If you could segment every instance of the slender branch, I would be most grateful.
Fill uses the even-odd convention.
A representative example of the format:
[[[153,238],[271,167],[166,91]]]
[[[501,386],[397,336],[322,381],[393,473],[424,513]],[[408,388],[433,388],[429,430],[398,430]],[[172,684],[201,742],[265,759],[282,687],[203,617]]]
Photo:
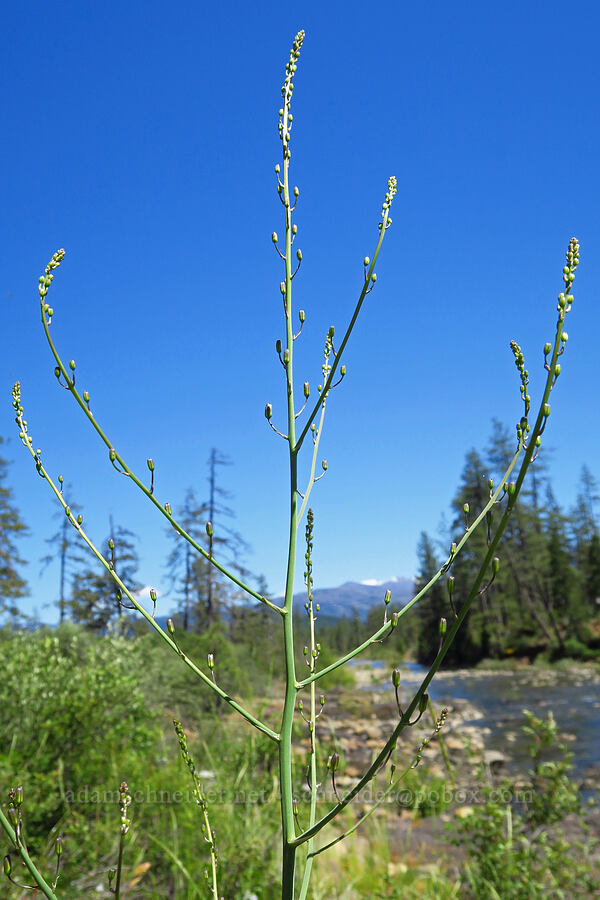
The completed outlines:
[[[447,570],[471,536],[485,517],[487,512],[496,504],[515,467],[523,448],[520,444],[500,482],[497,489],[490,497],[489,501],[451,552],[447,560],[427,583],[397,614],[396,623],[413,606],[423,598],[431,588]],[[313,680],[317,680],[348,662],[385,637],[396,624],[391,620],[385,622],[378,630],[358,646],[326,667],[316,672],[298,683],[299,688],[306,687]]]
[[[40,290],[42,322],[46,338],[57,365],[56,371],[64,377],[67,382],[66,386],[109,451],[109,458],[114,467],[121,473],[129,477],[169,522],[175,530],[179,534],[199,553],[226,577],[247,594],[275,611],[281,612],[281,609],[273,604],[245,583],[208,553],[202,546],[195,541],[157,499],[154,494],[154,484],[151,490],[137,477],[114,447],[112,442],[88,407],[89,397],[87,403],[75,386],[74,363],[70,363],[71,378],[56,348],[50,334],[45,295]],[[65,251],[60,251],[55,257],[61,255],[56,267],[61,263]]]
[[[298,526],[300,525],[312,488],[315,482],[315,470],[319,444],[321,438],[325,412],[326,404],[326,399],[325,397],[321,409],[321,413],[318,427],[316,430],[316,436],[314,444],[309,478],[306,490],[303,496],[303,501],[297,519]]]
[[[296,449],[300,448],[317,413],[331,386],[344,350],[354,327],[365,297],[375,280],[375,267],[385,233],[391,221],[389,214],[391,205],[396,189],[396,178],[391,178],[388,183],[389,190],[382,214],[382,219],[379,225],[379,236],[373,256],[365,268],[365,280],[349,324],[334,360],[321,394],[317,400],[296,443]]]
[[[0,807],[0,824],[15,847],[27,869],[41,891],[48,900],[58,900],[55,894],[44,878],[31,858],[24,844],[18,838],[13,828]]]
[[[13,404],[17,412],[17,423],[19,424],[21,440],[32,456],[38,469],[43,475],[64,510],[69,521],[93,553],[134,607],[170,647],[197,676],[245,719],[276,742],[280,736],[251,714],[212,681],[212,679],[199,669],[196,665],[178,646],[171,636],[164,631],[149,612],[143,607],[126,586],[112,567],[110,563],[96,547],[83,529],[82,522],[75,518],[66,502],[33,449],[31,439],[27,433],[27,427],[23,419],[23,410],[20,404],[20,389],[18,381],[13,390]]]

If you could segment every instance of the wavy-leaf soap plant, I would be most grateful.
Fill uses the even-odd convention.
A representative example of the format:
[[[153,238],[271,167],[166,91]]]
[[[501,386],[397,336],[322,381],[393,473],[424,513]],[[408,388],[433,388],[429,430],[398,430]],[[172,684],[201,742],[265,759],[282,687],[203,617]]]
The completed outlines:
[[[281,900],[306,899],[314,858],[347,835],[371,814],[363,815],[348,832],[336,827],[336,818],[382,769],[387,769],[389,792],[406,773],[395,767],[394,754],[399,735],[417,721],[428,706],[428,688],[469,611],[494,578],[499,566],[497,548],[520,492],[529,466],[537,455],[550,412],[549,397],[561,370],[560,360],[568,338],[563,326],[573,301],[571,291],[580,253],[576,239],[570,240],[563,272],[564,290],[558,294],[558,315],[554,340],[544,346],[544,363],[547,374],[537,414],[532,416],[528,373],[520,346],[510,342],[520,379],[523,414],[517,426],[516,451],[498,485],[489,480],[489,500],[472,522],[465,505],[465,530],[451,545],[446,561],[427,585],[401,609],[390,614],[390,593],[383,598],[382,624],[367,640],[329,665],[319,668],[319,646],[316,635],[317,605],[313,602],[312,551],[314,521],[308,503],[315,483],[323,476],[328,465],[323,460],[320,474],[316,474],[325,414],[332,392],[345,376],[344,353],[364,301],[377,284],[376,265],[386,233],[393,222],[390,214],[397,188],[395,177],[389,179],[372,255],[365,257],[358,298],[339,345],[332,326],[325,337],[321,382],[312,398],[308,380],[304,382],[298,403],[294,375],[294,346],[305,323],[305,312],[299,309],[296,327],[292,300],[293,283],[302,262],[302,251],[293,249],[298,229],[293,220],[300,191],[290,183],[293,82],[305,34],[301,30],[294,40],[286,70],[278,119],[283,161],[274,167],[283,215],[283,240],[274,232],[271,240],[284,268],[280,288],[286,338],[275,343],[285,381],[285,426],[275,427],[273,405],[267,402],[264,413],[269,426],[286,441],[289,458],[289,535],[284,599],[277,604],[253,589],[219,562],[217,558],[189,535],[173,515],[170,504],[156,497],[154,462],[148,458],[149,484],[132,470],[92,411],[89,393],[76,382],[76,361],[63,362],[50,335],[53,311],[48,302],[48,292],[65,251],[55,253],[39,282],[42,323],[56,365],[55,374],[106,446],[110,462],[116,470],[130,479],[183,539],[253,600],[265,606],[280,622],[283,633],[285,690],[281,719],[276,725],[263,721],[222,688],[212,654],[204,665],[188,657],[179,647],[171,619],[164,630],[155,619],[156,594],[152,591],[153,610],[144,608],[120,578],[111,558],[103,555],[84,530],[82,516],[73,514],[63,493],[63,478],[54,481],[43,464],[40,450],[35,448],[24,418],[19,384],[15,384],[13,400],[20,437],[75,530],[115,581],[118,601],[138,612],[207,689],[214,692],[252,726],[276,743],[279,755],[282,863]],[[397,669],[392,676],[398,702],[398,722],[354,786],[340,795],[335,780],[340,757],[333,751],[325,762],[319,753],[317,735],[319,714],[325,700],[317,691],[320,680],[393,632],[412,607],[422,602],[433,583],[448,576],[448,617],[440,620],[439,647],[435,660],[407,706],[399,705]],[[481,524],[488,528],[488,549],[463,605],[457,610],[452,601],[453,577],[448,573],[468,539]],[[304,523],[305,532],[304,569],[307,597],[305,607],[309,622],[309,645],[304,650],[307,666],[298,671],[295,658],[293,593],[298,552],[298,538]],[[3,826],[39,888],[49,899],[56,896],[32,861],[14,828],[1,816]],[[296,716],[301,716],[309,736],[309,757],[302,771],[295,772],[292,736]],[[307,484],[298,484],[299,455],[307,449],[311,460]],[[299,808],[296,794],[304,773],[310,793],[308,809]],[[445,715],[443,711],[427,741],[440,731]],[[332,783],[329,801],[319,783]],[[301,877],[296,875],[298,857],[302,861]],[[207,522],[207,534],[212,537],[212,524]],[[211,895],[218,896],[215,881]]]

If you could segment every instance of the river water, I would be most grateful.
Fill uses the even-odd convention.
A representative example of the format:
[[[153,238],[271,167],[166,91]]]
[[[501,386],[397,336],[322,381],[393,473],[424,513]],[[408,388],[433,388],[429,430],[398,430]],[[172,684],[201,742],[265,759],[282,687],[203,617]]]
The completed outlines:
[[[437,709],[444,705],[451,705],[453,699],[463,699],[475,708],[472,715],[465,723],[484,730],[486,748],[500,751],[508,757],[509,768],[523,772],[531,767],[527,739],[520,730],[526,721],[522,710],[527,709],[544,719],[551,710],[558,725],[559,742],[565,742],[573,755],[574,776],[586,786],[597,788],[600,784],[600,675],[582,667],[568,671],[529,667],[521,670],[458,670],[438,673],[429,688],[430,697]],[[417,688],[428,670],[415,663],[402,663],[402,686]],[[390,664],[373,662],[375,668]]]

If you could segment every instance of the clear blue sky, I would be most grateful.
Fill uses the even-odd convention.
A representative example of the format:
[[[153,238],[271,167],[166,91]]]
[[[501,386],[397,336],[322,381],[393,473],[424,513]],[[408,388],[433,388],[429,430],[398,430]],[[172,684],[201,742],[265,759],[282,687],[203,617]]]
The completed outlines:
[[[3,13],[2,265],[0,286],[2,339],[0,434],[14,437],[7,450],[16,500],[32,531],[21,552],[32,561],[27,573],[36,607],[54,599],[57,569],[37,577],[44,538],[54,526],[52,497],[16,438],[10,399],[11,383],[20,378],[31,433],[50,470],[72,482],[91,534],[99,540],[107,533],[109,512],[141,536],[142,580],[166,591],[163,562],[167,546],[163,521],[110,465],[106,453],[66,392],[57,387],[39,319],[36,280],[54,249],[65,246],[68,256],[51,289],[54,338],[65,359],[76,358],[78,381],[91,392],[94,411],[132,467],[144,474],[147,455],[155,459],[157,495],[177,506],[189,484],[205,493],[206,460],[212,445],[233,458],[223,484],[234,493],[238,528],[254,548],[248,565],[265,575],[274,594],[283,589],[287,514],[287,447],[267,428],[262,410],[268,399],[283,426],[284,384],[273,342],[283,336],[278,263],[269,235],[284,228],[272,170],[281,157],[276,122],[284,66],[295,31],[305,28],[306,39],[295,82],[292,177],[301,192],[296,218],[304,259],[294,297],[308,316],[295,358],[298,383],[319,381],[322,342],[329,324],[342,331],[360,288],[363,256],[372,254],[387,177],[398,176],[398,196],[378,268],[378,279],[350,344],[345,384],[332,394],[322,446],[330,468],[312,496],[316,516],[315,577],[320,585],[414,573],[418,533],[435,530],[457,484],[467,449],[485,444],[493,415],[512,425],[521,415],[517,375],[507,342],[514,337],[525,349],[534,399],[541,383],[543,343],[552,336],[564,253],[571,234],[579,236],[582,249],[563,371],[554,395],[548,436],[554,489],[562,504],[571,504],[583,462],[599,477],[598,350],[600,327],[598,44],[600,9],[596,3],[365,3],[227,4],[130,2],[51,4],[30,0]]]

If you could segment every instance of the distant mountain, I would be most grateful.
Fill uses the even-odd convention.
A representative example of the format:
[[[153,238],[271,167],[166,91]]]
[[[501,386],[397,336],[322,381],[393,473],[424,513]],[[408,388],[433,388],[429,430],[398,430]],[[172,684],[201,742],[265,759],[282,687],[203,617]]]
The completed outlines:
[[[400,577],[385,581],[370,580],[361,582],[347,582],[337,587],[325,588],[314,588],[313,595],[316,603],[320,604],[321,612],[325,617],[338,618],[352,616],[356,613],[363,621],[374,606],[383,606],[383,600],[386,590],[390,590],[392,595],[391,608],[400,608],[414,596],[414,579]],[[306,592],[295,594],[295,607],[301,609],[306,601]]]

